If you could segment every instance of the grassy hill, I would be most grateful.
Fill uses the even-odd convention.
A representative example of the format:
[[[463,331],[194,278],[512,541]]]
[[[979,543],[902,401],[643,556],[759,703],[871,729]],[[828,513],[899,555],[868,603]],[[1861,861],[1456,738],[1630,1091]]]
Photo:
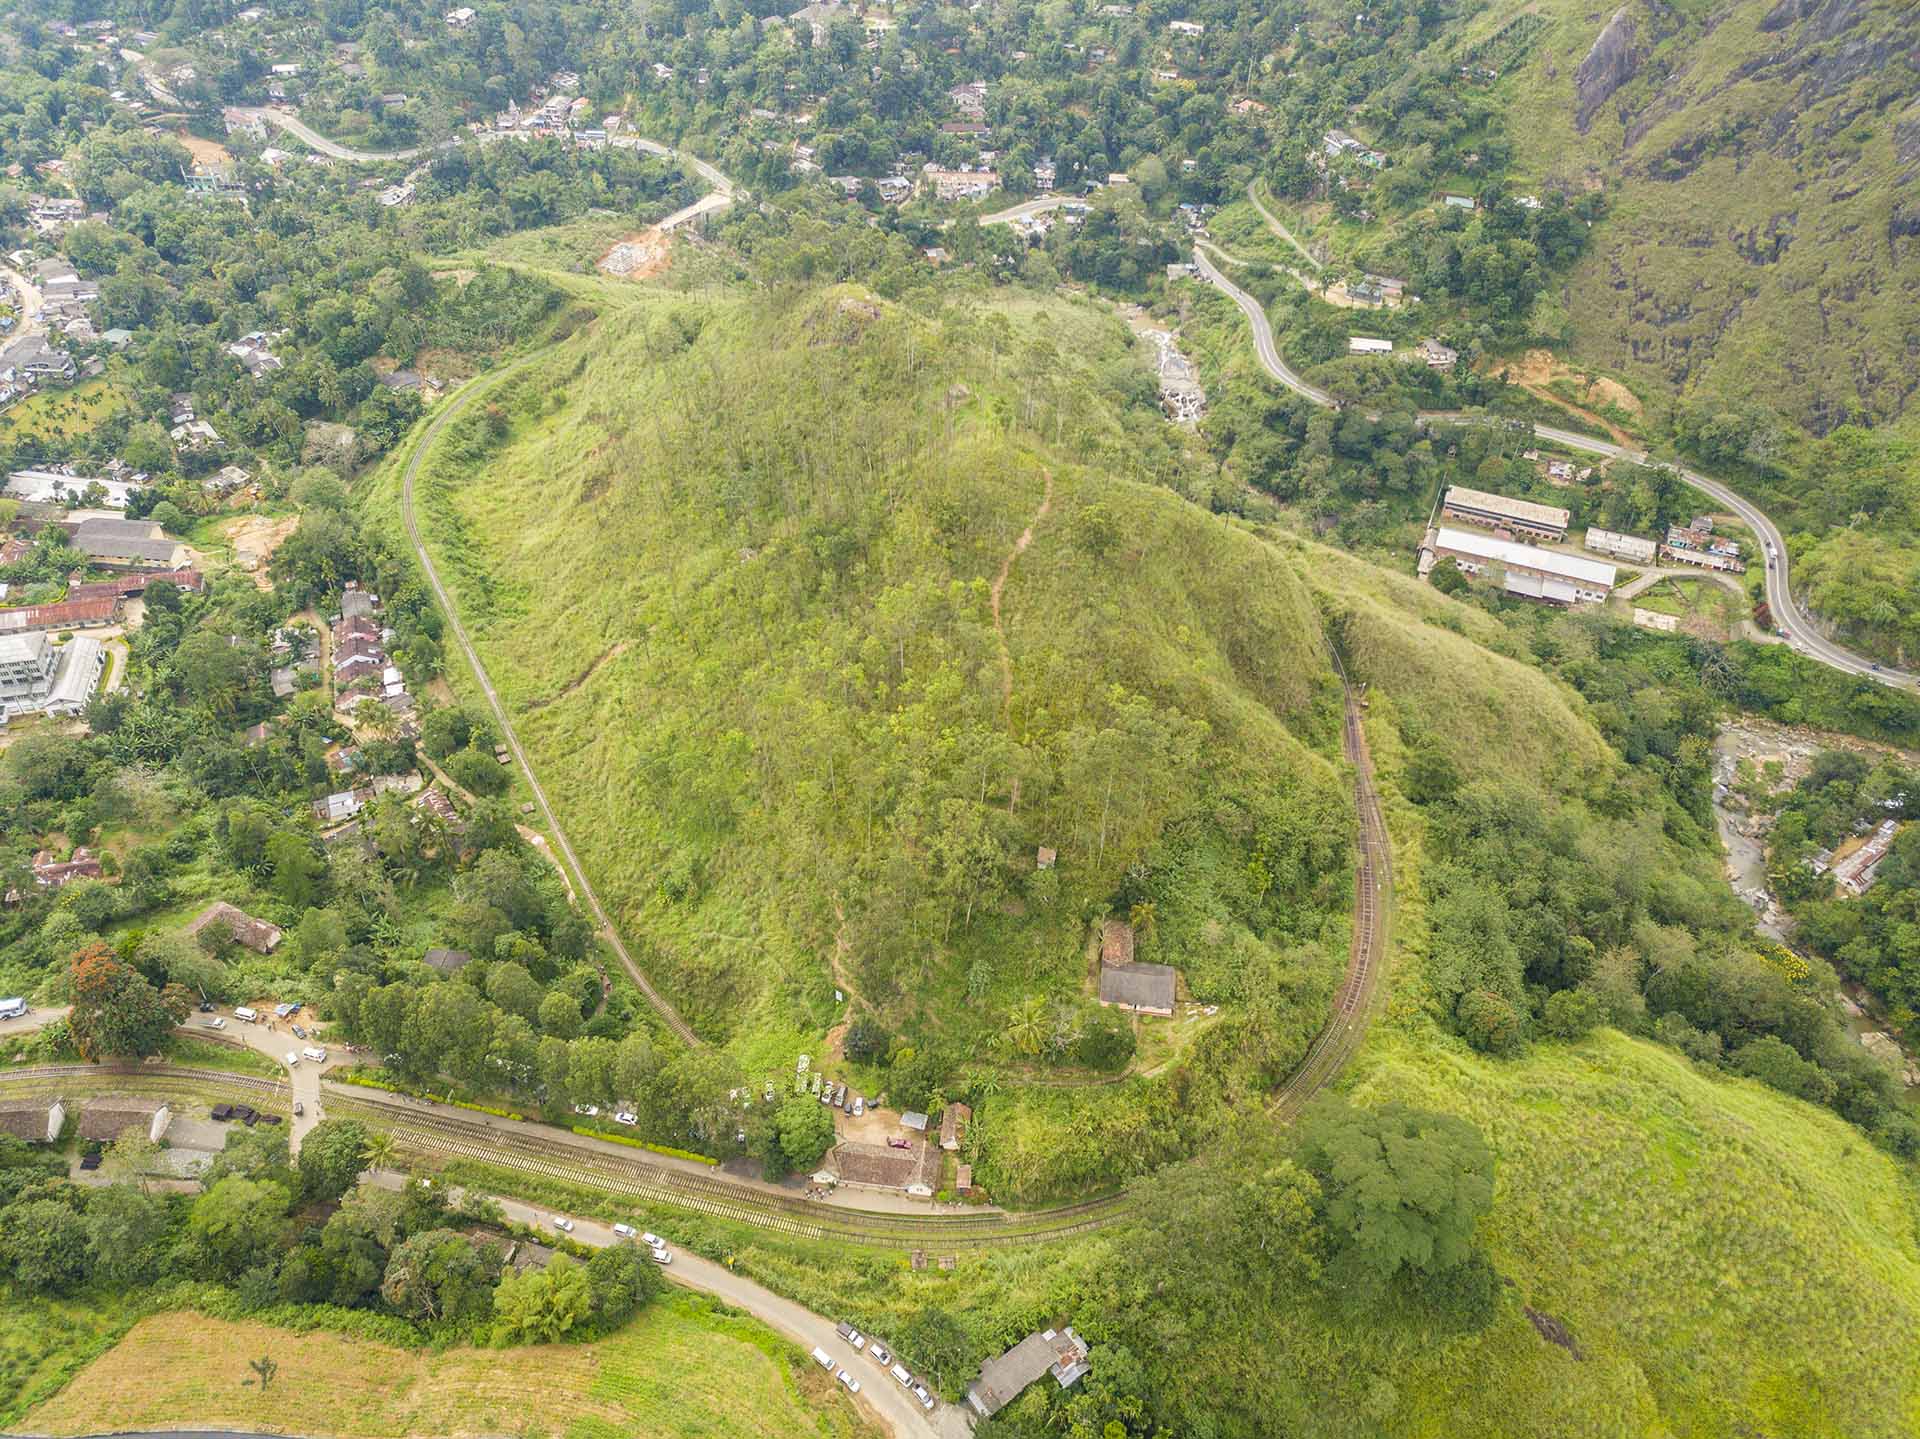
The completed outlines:
[[[917,314],[847,289],[771,298],[660,297],[608,314],[456,421],[425,480],[438,550],[494,677],[593,875],[654,974],[692,1022],[755,1072],[783,1073],[845,1015],[836,987],[948,1072],[992,1055],[1015,1007],[1042,1001],[1051,1035],[1091,1020],[1091,935],[1102,918],[1152,908],[1140,957],[1179,966],[1191,995],[1226,1011],[1181,1050],[1177,1096],[1142,1080],[1069,1092],[1039,1085],[984,1135],[983,1179],[1033,1198],[1101,1177],[1095,1157],[1127,1154],[1126,1173],[1185,1151],[1204,1130],[1165,1122],[1169,1109],[1209,1110],[1284,1074],[1305,1050],[1344,958],[1353,813],[1338,761],[1338,695],[1316,606],[1298,572],[1252,535],[1226,528],[1155,481],[1173,443],[1119,321],[1106,308],[1057,301]]]
[[[1547,0],[1488,6],[1463,33],[1463,47],[1529,13],[1530,42],[1523,61],[1503,75],[1518,166],[1540,184],[1605,185],[1612,206],[1565,288],[1575,323],[1574,359],[1625,375],[1652,396],[1759,402],[1818,432],[1854,416],[1879,425],[1907,417],[1914,389],[1912,327],[1920,306],[1920,213],[1913,198],[1920,134],[1911,7],[1899,0],[1691,0],[1674,5],[1631,0],[1619,6]]]

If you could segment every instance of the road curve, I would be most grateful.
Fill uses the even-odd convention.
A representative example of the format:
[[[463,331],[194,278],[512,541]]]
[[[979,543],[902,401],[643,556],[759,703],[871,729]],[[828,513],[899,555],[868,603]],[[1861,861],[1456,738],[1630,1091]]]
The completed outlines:
[[[702,1045],[694,1031],[655,987],[631,955],[597,895],[526,754],[494,686],[459,617],[458,610],[436,570],[421,533],[414,504],[415,483],[421,466],[443,428],[484,390],[512,375],[535,357],[529,356],[465,385],[445,402],[415,443],[402,477],[401,507],[408,538],[458,646],[472,670],[507,745],[524,774],[556,846],[578,879],[579,890],[620,962],[668,1028],[690,1046]]]
[[[1751,529],[1766,553],[1765,594],[1774,619],[1792,649],[1835,670],[1910,691],[1920,690],[1920,674],[1879,664],[1825,637],[1791,591],[1787,546],[1780,530],[1763,511],[1724,483],[1689,468],[1675,466],[1682,480],[1737,516]],[[1226,278],[1198,245],[1192,255],[1200,274],[1230,297],[1248,319],[1257,354],[1266,370],[1280,383],[1318,405],[1337,408],[1340,402],[1326,391],[1308,383],[1286,365],[1278,352],[1271,325],[1261,304]],[[1665,464],[1645,452],[1537,422],[1531,427],[1537,438],[1586,453],[1644,464]],[[1449,412],[1423,412],[1419,418],[1430,420],[1466,419]]]

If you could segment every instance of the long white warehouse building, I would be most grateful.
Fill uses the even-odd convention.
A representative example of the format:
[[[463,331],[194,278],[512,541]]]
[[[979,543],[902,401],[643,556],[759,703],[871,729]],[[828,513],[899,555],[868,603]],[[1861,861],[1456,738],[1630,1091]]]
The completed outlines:
[[[1425,575],[1439,558],[1452,558],[1460,570],[1471,575],[1485,574],[1490,566],[1500,566],[1506,593],[1562,604],[1595,603],[1606,601],[1616,582],[1617,570],[1614,565],[1548,550],[1478,532],[1442,527],[1432,532],[1420,568]]]

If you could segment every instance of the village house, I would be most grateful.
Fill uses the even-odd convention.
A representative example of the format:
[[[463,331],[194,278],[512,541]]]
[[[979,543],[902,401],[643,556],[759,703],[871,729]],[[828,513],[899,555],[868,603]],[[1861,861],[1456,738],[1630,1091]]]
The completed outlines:
[[[1451,370],[1459,360],[1458,352],[1433,337],[1421,340],[1417,352],[1419,356],[1430,368],[1440,370]]]
[[[236,943],[257,953],[270,954],[282,940],[283,932],[279,927],[262,920],[255,919],[231,904],[222,901],[211,904],[190,921],[183,932],[189,938],[194,938],[211,925],[218,924],[224,927]]]
[[[1636,564],[1650,564],[1655,560],[1656,548],[1654,541],[1590,526],[1585,535],[1584,546],[1591,551]]]
[[[1011,1403],[1031,1384],[1050,1373],[1062,1389],[1068,1388],[1089,1372],[1089,1345],[1069,1326],[1032,1333],[1009,1350],[983,1364],[979,1378],[966,1389],[967,1404],[982,1418],[990,1418]]]
[[[17,338],[0,350],[0,378],[9,382],[71,384],[78,376],[78,367],[71,354],[55,347],[42,335],[30,335]]]
[[[51,1144],[57,1142],[65,1123],[66,1111],[62,1100],[56,1098],[49,1100],[40,1099],[0,1101],[0,1132],[33,1144]]]
[[[85,1140],[111,1143],[131,1131],[156,1144],[166,1136],[173,1114],[166,1102],[122,1096],[107,1096],[86,1101],[81,1110],[78,1128],[79,1137]]]
[[[923,171],[922,188],[931,191],[938,200],[952,202],[979,198],[1000,189],[1000,178],[996,172],[989,170],[943,170],[929,163]]]
[[[972,1117],[972,1109],[964,1103],[950,1101],[942,1112],[940,1135],[941,1149],[948,1151],[959,1151],[964,1141],[965,1130]]]
[[[1349,353],[1359,355],[1387,355],[1393,352],[1393,341],[1372,337],[1354,336],[1348,339]]]
[[[58,862],[48,850],[40,850],[32,857],[31,866],[37,885],[42,888],[58,890],[75,878],[101,878],[103,874],[102,866],[97,856],[85,846],[77,846],[68,860]]]
[[[476,12],[473,8],[464,6],[446,12],[444,19],[448,27],[456,30],[465,29],[471,26],[477,17]]]
[[[1528,535],[1550,541],[1562,541],[1566,537],[1570,516],[1568,509],[1511,498],[1461,486],[1451,486],[1443,497],[1442,516],[1493,529]]]
[[[1659,551],[1662,558],[1674,562],[1734,574],[1745,573],[1745,563],[1739,542],[1712,533],[1709,522],[1703,527],[1697,519],[1691,527],[1671,526]]]
[[[1897,820],[1887,819],[1879,824],[1865,843],[1832,865],[1831,870],[1836,884],[1847,893],[1857,897],[1871,887],[1900,829]]]
[[[845,1141],[832,1148],[813,1177],[817,1183],[875,1190],[899,1190],[912,1197],[931,1198],[940,1177],[942,1150],[921,1140],[913,1140],[906,1149],[855,1141]]]

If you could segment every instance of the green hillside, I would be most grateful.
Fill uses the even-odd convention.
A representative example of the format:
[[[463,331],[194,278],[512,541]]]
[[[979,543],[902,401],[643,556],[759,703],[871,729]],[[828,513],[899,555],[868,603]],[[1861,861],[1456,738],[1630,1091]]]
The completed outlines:
[[[594,879],[663,988],[700,1031],[755,1071],[786,1070],[839,1020],[864,1012],[910,1049],[938,1076],[985,1058],[1039,1066],[1092,1026],[1093,929],[1107,916],[1151,912],[1139,957],[1178,966],[1194,999],[1222,1007],[1205,1025],[1142,1032],[1138,1070],[1177,1069],[1180,1082],[1034,1088],[1030,1104],[1003,1103],[980,1135],[982,1180],[1031,1199],[1142,1170],[1204,1139],[1203,1127],[1165,1121],[1277,1080],[1305,1051],[1345,957],[1353,810],[1338,762],[1338,696],[1316,607],[1297,571],[1256,538],[1224,527],[1153,480],[1173,433],[1139,394],[1144,372],[1110,310],[1065,302],[917,315],[848,289],[782,299],[662,299],[606,318],[488,396],[437,450],[428,501],[464,615]],[[1016,1008],[1030,1028],[1003,1043]]]
[[[1695,0],[1669,5],[1633,0],[1616,7],[1552,0],[1489,6],[1464,33],[1468,40],[1534,14],[1524,60],[1499,81],[1508,97],[1520,184],[1605,187],[1610,208],[1565,288],[1574,321],[1574,358],[1626,376],[1655,397],[1757,403],[1821,433],[1851,418],[1882,425],[1906,416],[1914,388],[1912,320],[1920,310],[1920,215],[1913,198],[1920,134],[1911,7],[1902,0]]]

